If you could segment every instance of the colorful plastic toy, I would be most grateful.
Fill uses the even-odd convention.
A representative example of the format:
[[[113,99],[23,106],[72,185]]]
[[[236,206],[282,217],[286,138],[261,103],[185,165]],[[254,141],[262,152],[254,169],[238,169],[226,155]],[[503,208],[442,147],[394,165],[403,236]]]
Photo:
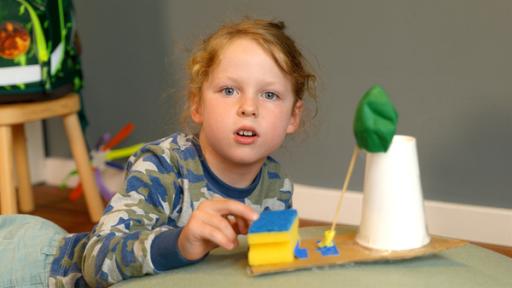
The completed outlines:
[[[132,123],[128,123],[113,137],[111,138],[109,133],[105,133],[97,142],[93,151],[91,151],[91,160],[95,175],[97,185],[103,198],[107,201],[111,199],[115,192],[111,191],[110,190],[105,183],[102,176],[102,172],[106,169],[107,166],[118,170],[123,170],[123,166],[112,161],[119,159],[126,158],[128,157],[140,149],[143,145],[142,143],[118,149],[111,149],[121,142],[133,132],[134,126]],[[82,194],[82,186],[79,182],[76,187],[71,191],[68,197],[71,201],[76,201]],[[61,184],[61,188],[67,188],[66,183],[70,177],[77,175],[76,169],[68,174]]]

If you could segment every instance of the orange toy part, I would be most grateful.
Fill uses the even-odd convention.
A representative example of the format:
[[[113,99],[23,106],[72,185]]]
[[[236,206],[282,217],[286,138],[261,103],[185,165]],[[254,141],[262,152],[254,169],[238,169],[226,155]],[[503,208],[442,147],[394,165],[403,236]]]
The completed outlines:
[[[100,151],[105,151],[109,150],[118,144],[128,136],[131,134],[134,128],[135,127],[133,123],[128,123],[111,139],[108,143],[101,147]]]

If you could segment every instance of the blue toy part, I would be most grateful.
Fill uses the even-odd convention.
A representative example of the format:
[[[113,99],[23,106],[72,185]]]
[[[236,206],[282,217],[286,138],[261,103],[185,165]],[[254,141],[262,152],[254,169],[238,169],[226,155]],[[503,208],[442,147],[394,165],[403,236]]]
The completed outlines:
[[[315,250],[319,251],[322,255],[323,256],[339,256],[339,252],[335,244],[334,246],[329,246],[319,247]],[[321,241],[317,241],[318,244]]]
[[[298,216],[297,209],[287,209],[285,210],[280,210],[276,211],[266,210],[260,213],[259,218],[254,222],[252,224],[248,232],[250,234],[256,233],[271,232],[275,232],[286,231],[290,230],[293,223]]]
[[[306,248],[301,248],[300,245],[300,241],[297,241],[296,248],[295,246],[294,252],[295,258],[300,259],[307,259],[308,257],[308,252]]]

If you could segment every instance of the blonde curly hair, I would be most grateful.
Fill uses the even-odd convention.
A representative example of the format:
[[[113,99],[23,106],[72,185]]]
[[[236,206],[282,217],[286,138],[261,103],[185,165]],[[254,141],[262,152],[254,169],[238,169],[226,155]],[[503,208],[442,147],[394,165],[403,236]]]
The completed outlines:
[[[285,26],[283,22],[260,19],[245,19],[239,22],[225,24],[203,41],[192,54],[187,64],[188,79],[186,88],[187,98],[182,117],[182,124],[187,130],[191,121],[191,108],[200,106],[201,102],[201,91],[203,83],[208,79],[212,69],[217,63],[221,51],[230,43],[235,39],[244,38],[248,38],[253,40],[261,46],[273,59],[278,67],[286,74],[290,77],[295,99],[295,103],[303,98],[306,94],[316,101],[316,77],[307,66],[306,60],[292,39],[284,32]]]

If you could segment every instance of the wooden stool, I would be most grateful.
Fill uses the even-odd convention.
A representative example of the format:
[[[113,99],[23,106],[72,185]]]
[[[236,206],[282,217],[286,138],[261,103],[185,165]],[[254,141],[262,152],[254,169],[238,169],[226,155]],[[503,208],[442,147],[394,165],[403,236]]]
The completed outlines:
[[[93,222],[97,222],[101,217],[104,206],[96,184],[84,138],[77,114],[80,108],[79,96],[74,92],[60,98],[44,101],[10,104],[0,104],[0,208],[1,214],[17,214],[17,197],[13,180],[14,159],[16,162],[16,169],[19,186],[19,202],[21,211],[28,212],[34,210],[34,202],[28,164],[26,141],[25,136],[24,123],[55,117],[62,117],[70,146],[81,180],[90,217]]]

